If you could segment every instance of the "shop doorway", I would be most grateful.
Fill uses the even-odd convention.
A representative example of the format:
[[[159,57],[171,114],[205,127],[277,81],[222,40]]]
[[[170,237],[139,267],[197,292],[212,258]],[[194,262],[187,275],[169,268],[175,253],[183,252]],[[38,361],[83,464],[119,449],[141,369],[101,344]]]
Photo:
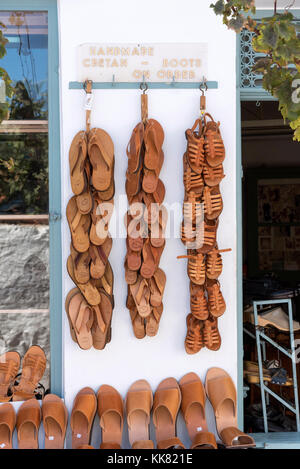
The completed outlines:
[[[297,345],[300,341],[300,160],[299,143],[292,141],[293,134],[288,124],[284,123],[276,100],[241,101],[242,155],[243,178],[242,183],[243,227],[243,333],[244,431],[259,434],[267,431],[275,435],[286,435],[285,439],[290,442],[295,440],[299,446],[298,390],[300,383],[300,373],[297,356]],[[294,337],[294,344],[290,344],[289,302],[291,304],[292,326]],[[257,302],[257,318],[255,322],[253,302]],[[259,371],[259,349],[261,354],[261,377]],[[296,354],[294,367],[291,358],[293,350]],[[257,331],[263,334],[258,336],[262,345],[257,344]],[[262,393],[262,386],[266,386],[269,391]],[[265,420],[262,412],[265,402]]]

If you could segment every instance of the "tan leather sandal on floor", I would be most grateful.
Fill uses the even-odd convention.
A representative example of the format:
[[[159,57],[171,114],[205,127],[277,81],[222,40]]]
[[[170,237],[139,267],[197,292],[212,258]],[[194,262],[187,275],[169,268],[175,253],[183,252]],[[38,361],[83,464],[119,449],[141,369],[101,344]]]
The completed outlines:
[[[18,439],[18,449],[38,449],[38,437],[39,429],[41,421],[41,411],[39,403],[36,399],[29,399],[21,405],[18,411],[16,422],[17,433]]]
[[[78,288],[74,288],[68,293],[65,303],[65,310],[66,310],[69,322],[71,336],[73,340],[78,344],[81,349],[86,350],[90,349],[93,344],[93,340],[91,330],[94,318],[93,313],[92,307],[88,304]]]
[[[167,378],[160,383],[157,388],[154,396],[153,409],[153,422],[155,427],[155,431],[157,446],[158,449],[167,449],[171,448],[176,449],[184,449],[182,442],[176,436],[176,422],[181,402],[181,394],[179,386],[177,382],[174,378]]]
[[[221,345],[221,339],[220,334],[218,328],[218,320],[212,316],[208,316],[210,317],[208,319],[204,321],[203,332],[204,344],[209,350],[216,351],[220,349]]]
[[[98,350],[103,350],[107,342],[107,336],[110,326],[112,318],[113,306],[111,298],[103,289],[100,289],[99,292],[101,296],[101,301],[99,305],[93,307],[94,315],[94,319],[91,332],[92,332],[92,339],[94,348]]]
[[[148,120],[145,126],[144,141],[145,148],[144,163],[145,167],[150,170],[155,170],[160,163],[160,152],[163,144],[164,138],[164,132],[162,127],[159,122],[154,119],[148,119]]]
[[[213,280],[207,279],[206,284],[206,288],[208,296],[209,312],[210,310],[211,315],[217,318],[223,315],[226,309],[226,304],[221,291],[220,288],[220,284],[217,280]]]
[[[151,308],[151,314],[147,317],[145,321],[146,323],[146,335],[152,337],[156,335],[158,331],[161,318],[163,310],[163,306],[162,302],[159,306]]]
[[[0,406],[0,449],[12,449],[12,438],[14,430],[16,423],[16,414],[13,405],[9,403],[6,403]]]
[[[187,192],[193,192],[198,195],[202,195],[204,187],[204,182],[202,174],[199,174],[194,171],[193,170],[190,166],[187,159],[187,155],[185,154],[184,153],[183,162],[183,180],[186,193]]]
[[[91,223],[91,219],[90,215],[83,215],[79,212],[76,201],[76,197],[74,195],[69,201],[66,210],[66,214],[68,222],[70,229],[72,239],[72,243],[76,251],[83,253],[88,251],[90,243],[89,236],[89,231]]]
[[[123,421],[124,412],[123,409],[123,401],[121,396],[117,390],[111,386],[107,385],[102,385],[99,389],[97,395],[97,401],[98,405],[97,408],[100,421],[100,426],[102,430],[102,442],[100,448],[103,449],[108,449],[112,448],[117,444],[119,448],[122,443]]]
[[[208,164],[213,167],[219,166],[223,162],[225,158],[225,149],[222,137],[219,129],[220,123],[215,122],[210,114],[206,113],[204,117],[205,121],[204,136],[204,148],[205,158]],[[206,122],[207,117],[212,121]]]
[[[64,449],[64,444],[68,420],[68,412],[66,407],[64,403],[61,398],[53,394],[47,394],[44,398],[42,402],[42,407],[43,425],[45,433],[45,449]]]
[[[89,444],[91,436],[91,431],[95,415],[97,408],[97,402],[96,397],[93,390],[89,387],[85,387],[79,391],[74,400],[70,420],[70,424],[72,431],[72,449],[77,449],[79,446]]]
[[[141,442],[149,441],[149,433],[150,415],[153,403],[153,397],[151,388],[149,384],[146,380],[138,380],[131,385],[127,394],[125,404],[127,419],[129,439],[130,445],[139,444],[140,448],[138,448],[143,450]]]
[[[114,145],[109,134],[102,129],[94,128],[88,133],[88,154],[92,167],[92,184],[95,189],[99,191],[107,190],[110,184],[113,170],[114,152]]]
[[[73,260],[71,256],[69,256],[67,262],[67,270],[70,277],[77,286],[86,300],[90,305],[95,306],[99,304],[101,300],[100,295],[97,289],[94,284],[93,285],[92,279],[86,283],[81,283],[77,282],[75,275],[74,269],[74,265]]]
[[[225,176],[223,168],[223,165],[221,164],[218,166],[212,167],[208,164],[205,161],[203,168],[203,175],[204,181],[206,185],[211,187],[213,186],[217,186],[222,180]]]
[[[219,187],[220,186],[212,186],[214,187],[204,186],[203,197],[204,211],[205,217],[209,220],[214,220],[219,217],[223,210],[223,202]]]
[[[31,346],[27,351],[24,356],[22,363],[22,370],[19,382],[14,388],[13,401],[21,401],[30,399],[34,397],[34,393],[37,386],[39,382],[42,378],[45,372],[46,368],[46,357],[45,353],[41,347],[37,346]]]
[[[194,354],[199,352],[204,346],[204,341],[202,331],[202,322],[197,319],[191,314],[189,314],[186,319],[187,327],[187,332],[185,340],[185,349],[188,354]]]
[[[20,356],[18,352],[12,351],[13,352],[8,352],[0,356],[0,402],[9,402],[12,398],[12,387],[14,383],[14,380],[18,372],[20,365]]]
[[[191,312],[195,318],[196,318],[200,320],[205,320],[208,318],[209,314],[207,299],[205,295],[205,291],[203,286],[197,285],[192,282],[190,282],[190,306]]]
[[[90,279],[90,264],[91,258],[88,250],[86,253],[78,253],[74,248],[71,242],[70,244],[70,254],[72,258],[73,262],[74,270],[74,275],[78,283],[87,283]]]
[[[221,275],[223,267],[222,259],[221,254],[222,253],[231,251],[231,249],[225,249],[219,250],[217,244],[215,248],[215,249],[211,251],[207,254],[206,261],[206,274],[207,278],[212,279],[216,279]]]
[[[217,449],[217,443],[214,434],[208,431],[205,414],[205,408],[206,394],[202,383],[199,377],[194,373],[188,373],[179,382],[182,397],[181,406],[181,411],[183,415],[192,445],[191,444],[191,449]]]
[[[202,132],[202,124],[201,119],[197,119],[191,129],[186,130],[185,134],[187,141],[187,156],[188,162],[190,166],[196,174],[201,174],[203,169],[204,159],[204,138]],[[198,131],[195,130],[198,126]]]
[[[70,177],[71,181],[72,192],[76,195],[81,194],[84,190],[86,184],[85,175],[85,164],[87,156],[87,137],[85,131],[79,131],[75,136],[72,141],[69,152]]]
[[[252,437],[240,431],[237,427],[237,399],[235,386],[231,378],[227,372],[220,368],[210,368],[206,375],[205,387],[207,396],[211,403],[215,413],[217,429],[219,436],[226,448],[235,448],[239,449],[244,448],[255,447],[255,443]]]

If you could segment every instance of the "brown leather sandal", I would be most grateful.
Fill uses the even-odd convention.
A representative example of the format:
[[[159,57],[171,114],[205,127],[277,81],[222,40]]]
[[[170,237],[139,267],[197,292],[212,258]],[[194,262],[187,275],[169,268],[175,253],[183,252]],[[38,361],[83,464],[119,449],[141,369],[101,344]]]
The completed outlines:
[[[19,401],[31,399],[35,396],[35,390],[39,382],[42,378],[45,372],[47,362],[45,353],[41,347],[37,346],[31,346],[27,351],[24,356],[22,364],[22,370],[19,382],[14,388],[13,401]]]
[[[157,190],[160,171],[161,171],[164,159],[164,154],[163,150],[160,150],[159,155],[159,163],[155,170],[151,170],[144,167],[143,172],[142,184],[142,188],[144,192],[152,194]]]
[[[88,153],[92,168],[92,184],[95,189],[99,191],[104,191],[108,189],[111,183],[111,179],[113,170],[114,152],[114,145],[109,134],[102,129],[94,128],[88,133]]]
[[[218,166],[213,167],[208,164],[205,161],[203,168],[203,175],[204,181],[206,185],[211,187],[214,186],[219,185],[222,180],[225,176],[223,168],[223,165],[221,164]]]
[[[149,433],[150,415],[153,402],[153,397],[151,387],[147,381],[142,379],[134,382],[130,387],[127,393],[125,404],[128,428],[129,440],[131,447],[135,444],[141,448],[143,442],[149,441]]]
[[[202,195],[204,187],[204,182],[203,177],[202,175],[195,172],[191,167],[188,162],[187,158],[187,154],[184,154],[183,161],[183,179],[184,185],[186,192],[193,192],[198,195]]]
[[[90,243],[89,236],[89,232],[91,221],[90,215],[83,215],[79,212],[75,196],[69,200],[66,210],[66,214],[68,222],[70,229],[72,240],[73,245],[76,251],[83,253],[88,251]]]
[[[141,252],[142,251],[134,251],[130,248],[128,239],[127,237],[126,242],[127,250],[126,261],[128,269],[132,271],[138,271],[140,268],[142,263]]]
[[[98,193],[94,191],[93,198],[93,206],[91,214],[91,226],[89,235],[91,243],[98,246],[104,244],[104,243],[109,235],[109,231],[108,229],[110,220],[112,216],[114,207],[114,201],[112,198],[109,202],[101,200]]]
[[[252,437],[240,431],[237,426],[237,399],[235,386],[231,378],[227,372],[220,368],[210,368],[206,375],[205,387],[207,396],[211,403],[215,413],[217,429],[219,436],[226,448],[237,449],[255,447],[255,443]]]
[[[219,186],[212,186],[214,187],[204,186],[203,199],[205,217],[209,220],[213,220],[219,217],[222,212],[223,208],[223,204],[222,197],[220,191]]]
[[[76,279],[74,271],[74,265],[73,260],[71,256],[69,256],[67,262],[67,270],[70,277],[77,286],[87,301],[90,305],[94,306],[99,304],[101,300],[100,295],[97,289],[92,282],[92,279],[86,283],[80,283],[76,281]]]
[[[64,444],[68,420],[68,412],[66,407],[64,403],[61,398],[53,394],[47,394],[44,398],[42,402],[42,407],[43,425],[45,433],[45,449],[64,449]]]
[[[148,222],[148,218],[149,214],[152,214],[152,220],[156,221],[155,220],[154,211],[156,208],[156,206],[160,206],[163,202],[165,197],[165,188],[164,183],[160,180],[162,179],[158,179],[157,186],[156,190],[152,193],[147,193],[143,191],[141,191],[142,197],[142,199],[147,209],[147,213],[146,220],[144,220]]]
[[[220,123],[215,122],[210,114],[206,113],[204,117],[205,122],[204,135],[204,147],[205,157],[208,164],[213,167],[219,166],[223,162],[225,158],[225,149],[222,137],[219,129]],[[206,122],[207,117],[212,121]]]
[[[165,231],[168,219],[168,213],[166,208],[162,205],[159,208],[158,217],[156,221],[152,220],[150,222],[149,226],[151,234],[150,237],[150,241],[153,247],[155,248],[159,248],[165,245]]]
[[[20,354],[14,351],[10,351],[12,352],[7,352],[0,356],[0,402],[9,402],[12,398],[12,389],[14,381],[19,369],[20,365]]]
[[[154,395],[153,412],[153,422],[155,427],[155,431],[157,446],[158,449],[162,449],[175,448],[184,449],[184,447],[180,440],[176,436],[176,421],[181,402],[181,394],[179,386],[177,382],[174,378],[166,378],[158,386]]]
[[[124,412],[123,409],[123,401],[121,396],[116,389],[108,385],[102,385],[97,392],[97,400],[98,404],[97,408],[100,421],[100,425],[102,430],[102,442],[100,448],[103,449],[108,449],[116,444],[120,447],[122,443],[123,421]]]
[[[197,238],[197,243],[199,247],[197,247],[197,251],[205,254],[211,251],[216,246],[216,242],[217,230],[219,222],[217,218],[216,220],[204,220],[203,223],[203,228],[200,228]]]
[[[186,246],[187,249],[195,249],[197,246],[197,232],[196,225],[193,224],[187,220],[184,219],[181,224],[181,239],[182,243]]]
[[[202,331],[202,322],[201,322],[191,314],[189,314],[186,319],[187,327],[187,332],[185,340],[185,349],[188,354],[194,354],[199,352],[204,346],[204,341]]]
[[[218,320],[212,316],[210,315],[208,319],[204,321],[203,332],[204,344],[209,350],[216,351],[220,349],[221,345],[221,339],[220,334],[218,328]]]
[[[69,322],[71,336],[74,342],[78,343],[79,347],[84,350],[87,350],[91,348],[93,344],[91,330],[94,318],[92,309],[83,296],[78,288],[73,288],[68,294],[65,303],[65,310],[66,310]]]
[[[89,387],[85,387],[78,392],[74,400],[70,420],[70,424],[72,432],[72,449],[78,449],[79,446],[89,444],[91,437],[91,431],[93,423],[97,408],[97,402],[96,397],[93,390]]]
[[[215,248],[215,249],[211,251],[207,254],[206,261],[206,274],[207,278],[216,280],[221,275],[223,266],[221,254],[222,253],[231,251],[231,249],[225,249],[219,250],[217,244]]]
[[[136,173],[140,168],[142,163],[141,159],[141,154],[143,145],[144,135],[144,126],[142,122],[139,122],[133,130],[126,151],[128,159],[128,173]]]
[[[131,285],[136,283],[137,279],[137,270],[134,271],[129,269],[127,260],[127,256],[126,256],[124,264],[125,272],[125,280],[128,285]]]
[[[111,324],[113,308],[112,300],[110,296],[102,289],[100,289],[99,292],[101,296],[101,301],[99,305],[93,307],[94,315],[94,319],[91,332],[92,334],[92,339],[94,348],[98,350],[103,350],[107,342],[107,335]]]
[[[150,304],[155,307],[160,306],[160,303],[161,305],[166,282],[166,275],[162,269],[158,268],[149,282],[150,292]]]
[[[111,265],[110,266],[109,260],[106,265],[106,267],[104,275],[99,279],[94,282],[97,288],[103,288],[106,293],[113,299],[114,278],[114,276]]]
[[[72,258],[74,269],[74,274],[75,278],[78,283],[87,283],[90,279],[90,264],[91,258],[88,250],[86,253],[78,253],[74,248],[71,241],[70,246],[70,254]]]
[[[103,191],[98,191],[98,194],[101,200],[104,201],[109,202],[113,199],[115,192],[114,172],[114,161],[113,159],[112,167],[110,184],[108,188],[109,189],[107,189]]]
[[[200,119],[197,119],[193,125],[192,129],[187,129],[185,133],[187,141],[187,155],[188,163],[195,173],[200,174],[202,173],[204,161],[204,138],[202,132],[202,123]],[[195,130],[198,126],[198,131]]]
[[[224,313],[226,309],[226,304],[224,298],[220,289],[220,284],[219,282],[215,280],[211,280],[207,279],[206,286],[208,297],[209,310],[212,316],[217,317],[215,318],[222,316]]]
[[[160,152],[163,144],[164,138],[164,132],[162,127],[159,122],[154,119],[148,119],[148,120],[145,126],[144,141],[145,147],[144,164],[147,169],[151,170],[155,170],[160,164]]]
[[[161,256],[165,246],[165,239],[162,246],[158,247],[153,247],[151,243],[149,238],[147,238],[144,243],[142,253],[143,261],[141,266],[140,273],[145,279],[149,279],[153,276],[157,269],[160,261]]]
[[[185,197],[183,205],[183,217],[185,222],[188,222],[197,227],[202,220],[203,220],[204,214],[203,206],[201,197],[193,192],[185,193]]]
[[[104,275],[106,267],[108,261],[108,257],[112,248],[112,239],[109,235],[101,246],[96,246],[91,244],[89,248],[89,253],[91,258],[90,269],[90,274],[92,278],[96,279],[100,279]]]
[[[162,302],[159,306],[151,308],[151,314],[147,317],[145,321],[146,323],[146,335],[150,337],[154,336],[158,333],[159,325],[161,318],[163,310],[163,305]]]
[[[205,291],[203,286],[197,285],[192,282],[190,282],[190,306],[191,312],[195,318],[196,318],[200,320],[205,320],[208,318],[209,314],[207,299],[205,295]]]
[[[16,422],[17,435],[18,439],[18,449],[38,449],[38,437],[39,429],[41,421],[41,409],[39,404],[36,399],[29,399],[21,405],[18,411]]]
[[[90,175],[91,171],[90,168],[90,164],[88,160],[86,160],[85,165],[85,170],[84,174],[85,180],[85,186],[83,192],[79,195],[77,195],[76,200],[77,205],[79,212],[85,215],[89,214],[91,212],[93,205],[93,201],[90,189]]]
[[[205,410],[206,394],[202,383],[199,377],[194,373],[188,373],[179,382],[182,398],[181,405],[181,409],[186,425],[190,439],[192,443],[191,449],[217,449],[217,443],[214,434],[208,431],[205,414]]]
[[[147,280],[143,278],[139,274],[136,284],[130,286],[130,291],[135,303],[139,315],[143,318],[147,317],[151,313],[150,300],[150,289]]]
[[[81,194],[84,190],[86,186],[85,168],[85,164],[87,156],[87,137],[85,131],[79,131],[75,136],[72,141],[69,152],[70,177],[72,190],[75,195]]]
[[[191,281],[195,284],[200,285],[204,285],[206,277],[205,260],[205,256],[202,254],[191,250],[189,254],[185,255],[177,256],[177,259],[188,259],[188,264],[187,269],[188,275]]]
[[[140,316],[135,306],[130,308],[127,306],[129,310],[133,329],[134,334],[137,339],[143,339],[146,335],[145,323],[145,319]]]
[[[12,449],[12,438],[14,430],[16,423],[16,414],[13,405],[9,403],[6,403],[0,406],[0,449]]]
[[[135,252],[139,252],[140,253],[143,247],[147,227],[143,219],[139,218],[138,219],[134,218],[127,213],[125,216],[125,225],[127,229],[127,233],[128,245],[131,250]]]

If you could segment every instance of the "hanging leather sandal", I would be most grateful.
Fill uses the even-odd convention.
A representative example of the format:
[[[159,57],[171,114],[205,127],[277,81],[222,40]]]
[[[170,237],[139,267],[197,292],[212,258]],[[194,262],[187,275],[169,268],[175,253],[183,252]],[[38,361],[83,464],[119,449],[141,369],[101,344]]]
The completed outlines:
[[[179,382],[182,398],[181,409],[186,425],[191,442],[192,442],[191,449],[217,449],[217,445],[215,435],[208,431],[205,414],[205,408],[206,396],[204,387],[199,377],[194,373],[187,373]]]
[[[237,426],[237,398],[235,385],[227,372],[220,368],[210,368],[206,375],[205,387],[207,396],[211,403],[215,413],[217,429],[219,436],[226,448],[237,449],[256,447],[253,438],[239,430]]]
[[[203,332],[204,346],[208,348],[209,350],[216,351],[220,349],[221,345],[221,339],[220,334],[218,328],[218,320],[212,316],[210,315],[207,320],[204,321]]]
[[[231,249],[225,249],[219,250],[217,244],[215,248],[207,254],[206,261],[206,275],[208,279],[216,280],[221,275],[223,267],[222,259],[221,254],[222,253],[231,251]]]
[[[163,295],[165,287],[166,281],[166,275],[162,269],[158,268],[149,282],[150,294],[150,302],[151,306],[155,307],[159,306],[162,302]]]
[[[86,186],[85,167],[86,160],[87,156],[87,137],[85,131],[79,131],[75,136],[72,141],[69,152],[69,157],[70,175],[72,191],[75,195],[81,194],[84,190]]]
[[[197,251],[200,253],[206,254],[215,248],[216,244],[217,229],[219,223],[218,219],[214,220],[204,220],[202,225],[199,229],[197,236]]]
[[[83,215],[79,212],[75,196],[69,200],[66,210],[66,214],[68,222],[70,229],[72,239],[72,243],[76,251],[83,253],[87,251],[90,245],[89,232],[91,221],[90,215]]]
[[[152,170],[156,170],[160,163],[160,154],[164,139],[164,132],[162,127],[159,122],[154,119],[148,119],[145,125],[144,141],[145,147],[144,164],[147,169]]]
[[[199,174],[194,171],[188,163],[187,154],[184,154],[183,161],[183,180],[186,193],[187,192],[193,192],[198,195],[202,195],[204,187],[204,182],[202,174]]]
[[[208,164],[205,161],[203,168],[203,175],[204,181],[206,185],[211,187],[219,185],[222,180],[225,176],[223,168],[223,165],[221,164],[218,166],[213,167]]]
[[[91,244],[89,248],[89,253],[91,258],[90,269],[90,274],[92,278],[96,279],[100,279],[104,275],[106,267],[108,261],[108,257],[111,251],[112,247],[112,239],[109,235],[101,246],[96,246]]]
[[[9,402],[12,398],[12,390],[15,378],[18,372],[20,365],[20,357],[19,353],[14,351],[8,352],[0,356],[0,402]]]
[[[88,250],[86,253],[78,253],[74,248],[72,242],[70,244],[70,254],[73,262],[74,270],[74,274],[75,278],[78,283],[87,283],[90,279],[90,264],[91,258]]]
[[[202,321],[207,319],[209,315],[208,305],[206,296],[205,295],[205,291],[203,286],[197,285],[192,282],[190,282],[190,306],[191,312],[195,318],[196,318]]]
[[[163,310],[163,305],[162,302],[159,306],[151,308],[151,314],[145,318],[146,326],[146,335],[150,337],[153,337],[158,333],[159,325],[161,318]]]
[[[186,130],[185,134],[187,141],[187,156],[188,162],[193,171],[198,174],[202,173],[204,161],[204,138],[202,132],[202,124],[201,119],[197,119],[191,129]],[[195,130],[198,126],[198,131]]]
[[[92,307],[88,304],[78,288],[74,288],[68,293],[65,303],[65,310],[66,310],[69,322],[71,336],[74,342],[78,343],[79,347],[84,350],[87,350],[91,348],[93,344],[91,330],[94,318],[93,313]]]
[[[24,356],[22,364],[22,370],[19,382],[13,389],[14,393],[13,396],[13,401],[18,401],[27,400],[35,397],[35,390],[39,382],[42,378],[45,372],[47,362],[45,353],[41,347],[37,346],[31,346],[27,351]]]
[[[135,303],[139,315],[143,318],[147,317],[151,313],[150,300],[150,289],[147,280],[143,278],[139,274],[136,284],[130,286],[130,291]]]
[[[204,212],[206,219],[213,220],[217,219],[222,212],[223,208],[223,204],[222,197],[220,191],[219,186],[212,186],[214,187],[205,186],[203,194],[203,198]]]
[[[142,253],[143,260],[140,271],[141,276],[145,278],[145,279],[149,279],[153,276],[157,269],[165,246],[165,239],[162,246],[158,247],[153,247],[151,243],[149,238],[147,238],[144,243]]]
[[[202,331],[202,321],[200,321],[191,314],[189,314],[186,319],[187,327],[187,332],[185,340],[185,349],[188,354],[194,354],[199,352],[204,346],[204,341]]]
[[[92,184],[95,189],[99,191],[104,191],[108,189],[111,183],[111,179],[113,171],[114,153],[114,146],[110,136],[103,129],[95,128],[88,133],[88,154],[92,167]]]
[[[210,310],[211,315],[217,318],[223,315],[226,309],[226,304],[224,298],[220,289],[220,284],[219,282],[215,280],[211,280],[207,279],[206,284],[206,288],[208,296],[209,312]]]
[[[110,328],[112,318],[113,306],[111,297],[101,288],[99,291],[101,298],[100,304],[93,307],[94,315],[94,319],[91,330],[92,336],[92,340],[94,348],[98,350],[103,350],[107,342],[107,335]]]
[[[91,214],[91,224],[90,231],[89,235],[91,243],[98,246],[103,245],[109,235],[109,231],[108,229],[110,220],[112,216],[114,207],[114,200],[106,201],[100,200],[99,193],[95,192],[93,194],[93,206]]]
[[[225,149],[222,137],[219,129],[220,123],[215,122],[210,114],[206,113],[204,117],[205,122],[204,135],[204,148],[205,158],[208,164],[213,167],[219,166],[223,162],[225,158]],[[207,117],[211,119],[211,121],[207,122],[206,119]]]
[[[71,256],[69,256],[67,262],[67,270],[70,277],[77,286],[86,300],[90,305],[94,306],[99,304],[101,300],[100,295],[97,289],[93,283],[92,284],[92,279],[86,283],[81,283],[77,282],[75,275],[74,269],[74,265],[73,260]]]
[[[177,256],[177,259],[188,259],[188,263],[187,270],[190,281],[198,285],[204,285],[206,277],[205,260],[205,256],[202,254],[192,250],[186,255]]]

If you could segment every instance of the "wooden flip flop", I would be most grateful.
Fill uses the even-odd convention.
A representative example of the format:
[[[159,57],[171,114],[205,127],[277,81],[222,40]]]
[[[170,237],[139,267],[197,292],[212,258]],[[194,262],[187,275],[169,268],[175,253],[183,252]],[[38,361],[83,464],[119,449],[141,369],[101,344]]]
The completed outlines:
[[[158,268],[149,282],[150,292],[150,302],[151,306],[156,307],[161,305],[166,282],[166,277],[165,273],[162,269]]]
[[[186,193],[187,192],[193,192],[198,195],[202,195],[204,187],[204,182],[202,174],[199,174],[194,171],[188,163],[187,154],[184,154],[183,159],[183,180]]]
[[[75,136],[72,141],[69,152],[69,158],[70,172],[71,184],[72,190],[75,195],[80,195],[84,190],[86,185],[85,174],[84,176],[86,157],[87,159],[87,137],[85,131],[79,131]]]
[[[113,308],[111,297],[102,289],[100,289],[99,292],[101,296],[101,301],[99,305],[93,307],[94,313],[94,320],[92,328],[92,335],[93,345],[95,349],[99,350],[103,350],[107,342],[107,336],[111,323]]]
[[[0,406],[0,449],[12,449],[12,438],[14,430],[16,423],[16,414],[13,405],[9,403],[5,403]]]
[[[215,186],[219,185],[222,180],[225,176],[223,168],[223,165],[221,164],[218,166],[212,167],[208,164],[205,161],[203,168],[203,175],[204,181],[207,186]]]
[[[161,256],[165,246],[165,239],[162,246],[158,247],[154,247],[152,246],[149,238],[147,238],[144,243],[142,253],[143,261],[141,266],[140,273],[145,279],[149,279],[153,276],[157,269],[160,261]]]
[[[200,174],[202,173],[204,162],[204,139],[202,131],[202,124],[201,119],[197,119],[194,124],[192,128],[187,130],[185,134],[187,141],[187,159],[190,166],[196,174]],[[195,130],[198,126],[198,131]]]
[[[177,382],[174,378],[167,378],[162,381],[157,388],[154,396],[153,411],[153,422],[155,427],[155,431],[157,446],[158,449],[162,449],[175,448],[184,449],[184,447],[180,440],[176,436],[176,422],[181,402],[181,394],[179,386]]]
[[[97,289],[94,285],[91,280],[86,283],[81,283],[77,282],[74,271],[74,264],[71,256],[69,256],[67,262],[67,270],[70,277],[77,286],[85,298],[87,302],[88,303],[93,306],[97,305],[99,304],[101,300],[100,295]]]
[[[150,337],[154,336],[158,333],[159,325],[161,318],[163,310],[163,305],[162,302],[159,306],[151,308],[151,314],[147,317],[145,321],[146,323],[146,335]]]
[[[18,411],[16,422],[17,433],[18,441],[18,449],[38,449],[38,434],[41,421],[41,409],[39,404],[36,399],[29,399],[21,405]]]
[[[205,186],[203,193],[203,199],[204,211],[205,217],[209,220],[214,220],[219,217],[222,212],[223,208],[223,204],[222,197],[220,191],[219,186],[212,186],[214,187]]]
[[[104,201],[99,198],[99,193],[94,192],[93,197],[93,206],[91,214],[91,226],[89,235],[91,243],[98,246],[103,244],[106,240],[109,235],[109,223],[111,218],[113,214],[114,206],[114,200],[112,199],[109,201]]]
[[[94,317],[92,307],[88,304],[78,288],[74,288],[68,293],[65,303],[65,307],[67,314],[69,322],[71,335],[73,340],[78,343],[79,347],[84,350],[87,350],[91,348],[93,344],[91,329],[92,327]]]
[[[90,264],[91,258],[88,250],[86,253],[78,253],[74,248],[72,242],[70,244],[70,254],[72,258],[74,269],[74,274],[75,278],[78,283],[87,283],[90,279]]]
[[[151,313],[150,300],[150,291],[149,286],[147,280],[143,278],[139,274],[137,281],[134,285],[130,285],[130,291],[135,303],[139,315],[143,318],[147,317]]]
[[[95,189],[99,191],[104,191],[108,189],[111,183],[113,169],[114,153],[114,145],[109,134],[102,129],[94,128],[88,133],[88,154],[92,167],[92,184]]]
[[[45,433],[45,449],[64,449],[64,444],[68,420],[68,412],[66,407],[62,399],[57,396],[53,394],[47,394],[44,398],[42,402],[42,407],[43,425]]]
[[[22,370],[19,382],[13,389],[14,390],[13,397],[13,401],[20,401],[30,399],[34,397],[34,393],[37,386],[39,382],[42,378],[45,372],[47,363],[46,356],[44,351],[41,347],[37,346],[31,346],[27,351],[24,356],[22,364]]]
[[[107,385],[102,385],[97,392],[97,400],[98,404],[97,408],[100,421],[100,426],[102,430],[102,442],[100,448],[103,449],[103,444],[108,450],[111,445],[117,445],[121,446],[122,442],[123,422],[124,411],[123,410],[123,401],[121,396],[117,390],[111,386]]]
[[[149,441],[149,432],[150,416],[153,400],[152,390],[150,384],[145,380],[142,379],[134,382],[130,387],[127,393],[125,403],[126,412],[128,428],[129,440],[131,446],[139,443],[139,446],[143,446],[142,442]]]
[[[204,148],[205,158],[208,164],[213,167],[219,166],[223,162],[225,158],[225,149],[222,137],[219,129],[220,123],[215,122],[210,114],[206,113],[204,117],[205,124],[204,133]],[[206,119],[207,117],[211,119],[211,121],[207,122]]]
[[[207,279],[206,284],[206,289],[208,296],[209,312],[210,310],[211,315],[217,318],[223,315],[226,309],[226,304],[220,288],[220,284],[217,280],[213,280]]]
[[[150,170],[156,170],[160,163],[160,153],[164,139],[164,132],[162,127],[159,122],[154,119],[149,119],[145,126],[144,140],[145,148],[144,163],[146,168]]]
[[[104,275],[106,267],[108,261],[108,257],[112,248],[112,239],[109,235],[105,241],[102,245],[98,246],[91,244],[89,249],[89,253],[91,258],[90,270],[90,274],[92,278],[97,279],[101,278]]]
[[[85,387],[79,391],[74,400],[71,414],[70,423],[71,428],[72,432],[72,449],[77,449],[79,446],[89,444],[91,436],[91,431],[97,407],[97,402],[96,397],[93,390],[89,387]]]
[[[134,334],[137,339],[143,339],[146,335],[145,323],[145,319],[140,316],[137,310],[136,306],[133,307],[129,309],[133,330]]]
[[[202,383],[199,377],[194,373],[188,373],[179,382],[182,398],[181,405],[181,409],[192,444],[191,449],[217,449],[217,443],[214,434],[208,431],[205,414],[205,408],[206,394]]]
[[[205,291],[203,286],[201,285],[194,284],[193,282],[190,282],[190,306],[191,312],[195,318],[199,319],[200,320],[205,320],[208,318],[209,314],[207,299],[205,295]]]
[[[14,351],[4,353],[0,357],[0,402],[9,402],[12,398],[11,390],[16,376],[18,372],[20,365],[20,354]]]
[[[207,320],[204,321],[203,332],[204,345],[210,350],[215,351],[219,350],[221,346],[221,339],[220,334],[218,328],[218,320],[212,316],[210,315]]]
[[[90,243],[89,236],[89,232],[91,221],[90,215],[83,215],[79,212],[75,196],[69,200],[66,210],[66,214],[68,222],[70,229],[72,240],[73,245],[76,251],[84,253],[88,250]]]
[[[194,354],[199,352],[204,346],[204,341],[202,331],[202,325],[200,321],[191,314],[189,314],[186,319],[187,327],[187,332],[185,340],[185,349],[188,354]]]
[[[218,279],[222,272],[223,265],[222,260],[221,253],[231,251],[231,249],[225,249],[219,250],[217,244],[215,248],[207,254],[206,261],[206,274],[207,278],[212,279]]]
[[[255,443],[252,437],[240,431],[237,427],[237,399],[235,386],[231,378],[227,372],[220,368],[210,368],[206,375],[205,387],[207,396],[211,403],[215,413],[217,429],[219,436],[226,448],[234,448],[239,449],[244,448],[255,447]]]

